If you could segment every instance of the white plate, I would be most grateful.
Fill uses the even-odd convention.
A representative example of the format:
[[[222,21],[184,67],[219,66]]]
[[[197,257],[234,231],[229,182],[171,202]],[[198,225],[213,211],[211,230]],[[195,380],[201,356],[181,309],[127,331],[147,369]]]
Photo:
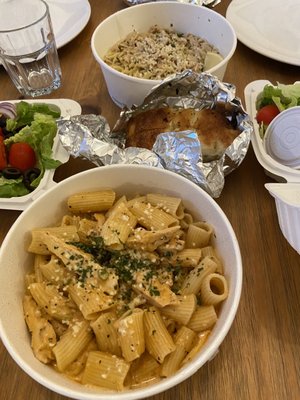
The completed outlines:
[[[32,192],[24,196],[7,198],[0,198],[0,209],[21,210],[25,209],[38,197],[48,189],[55,184],[53,177],[55,170],[54,169],[50,170],[46,170],[44,175],[38,187]],[[77,115],[81,114],[81,106],[76,101],[68,99],[59,99],[55,100],[51,99],[47,99],[45,100],[26,100],[26,102],[31,103],[39,103],[55,104],[60,108],[62,117],[70,115]],[[67,152],[63,147],[60,142],[58,135],[57,135],[54,141],[53,150],[53,158],[57,159],[63,163],[67,162],[69,158],[69,154]],[[13,100],[7,100],[12,103],[16,103],[19,101]]]
[[[46,0],[49,6],[52,23],[55,37],[56,41],[57,48],[59,48],[70,42],[73,39],[82,31],[87,24],[90,18],[91,12],[91,8],[88,0]]]
[[[254,127],[254,132],[251,139],[252,145],[256,156],[259,162],[263,167],[268,175],[280,182],[284,181],[293,183],[297,182],[300,183],[300,170],[297,170],[284,165],[276,161],[266,153],[259,131],[259,126],[256,120],[256,100],[258,95],[263,89],[266,84],[272,85],[271,81],[263,80],[258,80],[250,83],[246,86],[244,91],[245,99],[245,103],[247,112],[250,116]]]
[[[300,66],[300,0],[234,0],[230,3],[225,16],[235,29],[238,39],[244,44],[253,50],[261,54],[273,59],[290,64]]]

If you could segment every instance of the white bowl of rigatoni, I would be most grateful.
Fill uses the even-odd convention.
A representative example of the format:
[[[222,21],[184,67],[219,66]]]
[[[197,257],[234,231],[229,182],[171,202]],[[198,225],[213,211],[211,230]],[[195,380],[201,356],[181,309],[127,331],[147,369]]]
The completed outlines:
[[[46,387],[69,398],[90,400],[119,399],[141,399],[164,391],[188,378],[213,357],[230,329],[238,307],[242,283],[242,266],[239,248],[233,229],[221,209],[209,195],[188,180],[169,171],[136,165],[114,165],[90,170],[71,177],[60,183],[36,200],[17,220],[5,238],[0,251],[0,292],[1,338],[8,351],[19,366],[35,380]]]

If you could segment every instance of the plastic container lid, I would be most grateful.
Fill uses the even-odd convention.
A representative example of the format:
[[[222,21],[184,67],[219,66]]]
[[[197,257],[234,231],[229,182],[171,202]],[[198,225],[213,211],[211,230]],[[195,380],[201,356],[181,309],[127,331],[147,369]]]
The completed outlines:
[[[273,159],[286,166],[297,169],[300,169],[300,105],[283,111],[274,118],[266,130],[264,138],[264,146],[266,151]]]

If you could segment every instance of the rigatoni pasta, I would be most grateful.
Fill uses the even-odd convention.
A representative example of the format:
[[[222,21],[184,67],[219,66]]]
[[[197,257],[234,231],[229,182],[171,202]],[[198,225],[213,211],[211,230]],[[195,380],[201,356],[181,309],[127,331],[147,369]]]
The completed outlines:
[[[185,326],[181,326],[177,332],[174,337],[174,343],[176,347],[174,351],[168,355],[162,365],[161,374],[162,376],[167,377],[175,373],[179,369],[182,362],[185,357],[189,352],[193,346],[193,342],[196,336],[195,332]]]
[[[197,303],[197,299],[195,295],[191,294],[189,295],[177,295],[178,300],[178,304],[168,305],[162,308],[162,314],[175,321],[178,323],[186,326],[194,313],[196,308]]]
[[[75,241],[79,240],[79,238],[76,227],[77,226],[71,225],[67,226],[53,227],[47,227],[47,229],[36,229],[32,230],[31,235],[32,233],[32,239],[28,251],[35,254],[46,255],[52,254],[48,249],[46,244],[44,243],[43,236],[45,232],[51,233],[56,237],[71,241]]]
[[[120,345],[118,341],[118,336],[117,329],[114,324],[117,319],[116,313],[108,311],[109,312],[102,313],[97,319],[92,321],[90,324],[94,332],[98,346],[99,351],[108,352],[114,354],[121,357],[121,349]]]
[[[91,351],[88,356],[85,369],[83,374],[82,381],[83,384],[96,385],[103,387],[107,389],[114,389],[121,390],[125,387],[123,384],[127,374],[131,365],[124,360],[108,353],[104,353],[99,351]]]
[[[69,197],[67,203],[69,209],[74,213],[94,212],[98,212],[105,211],[111,208],[115,200],[115,192],[109,188],[108,190],[96,191],[91,192],[77,193]]]
[[[145,311],[144,317],[145,333],[146,348],[150,355],[151,355],[155,358],[157,362],[162,363],[167,355],[173,352],[176,348],[175,344],[172,337],[163,322],[161,314],[157,308],[151,307]]]
[[[144,327],[143,320],[143,315],[144,311],[139,308],[135,308],[129,315],[127,315],[123,318],[119,319],[116,324],[117,328],[118,340],[120,344],[122,350],[122,354],[125,360],[130,362],[140,357],[144,353],[145,349]]]
[[[226,299],[228,295],[228,289],[227,282],[223,275],[214,273],[206,276],[203,280],[201,287],[201,300],[204,305],[216,305]]]
[[[53,327],[43,316],[42,318],[42,313],[36,302],[35,302],[31,296],[26,295],[23,300],[23,306],[25,318],[28,327],[31,334],[31,343],[34,353],[35,357],[44,363],[48,363],[54,360],[54,355],[52,349],[56,342],[56,335]]]
[[[35,356],[42,362],[50,365],[63,374],[85,385],[97,385],[109,390],[120,390],[139,387],[169,377],[193,358],[204,344],[218,318],[219,303],[225,300],[229,291],[227,280],[223,274],[223,265],[213,242],[213,227],[208,222],[196,219],[185,207],[181,199],[159,193],[152,193],[128,199],[125,195],[119,197],[111,188],[92,192],[74,194],[66,200],[70,212],[48,227],[35,227],[28,251],[34,254],[32,273],[25,276],[26,292],[23,303],[25,320],[32,337],[31,343]]]
[[[215,309],[213,305],[206,305],[208,306],[199,305],[195,310],[193,314],[187,324],[187,326],[191,329],[196,332],[199,332],[207,330],[212,328],[216,322],[217,320],[217,314]]]
[[[174,216],[180,220],[184,217],[184,209],[181,198],[176,197],[168,196],[156,193],[146,194],[146,199],[148,202],[154,206],[159,206],[169,214]]]
[[[91,331],[90,325],[87,321],[83,320],[79,320],[71,323],[67,331],[61,336],[59,340],[53,348],[53,352],[56,360],[56,364],[59,371],[63,372],[81,353],[92,339],[93,337]]]
[[[213,227],[209,224],[205,222],[196,222],[198,223],[193,223],[188,226],[186,237],[186,247],[189,248],[202,248],[208,245],[209,241],[210,243],[211,236],[213,233]]]

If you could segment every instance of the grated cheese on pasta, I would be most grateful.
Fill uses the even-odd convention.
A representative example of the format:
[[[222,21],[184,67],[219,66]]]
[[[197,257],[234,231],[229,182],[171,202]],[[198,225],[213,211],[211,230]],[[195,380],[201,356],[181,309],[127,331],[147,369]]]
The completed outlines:
[[[219,54],[218,50],[204,39],[191,34],[182,34],[169,29],[162,29],[155,25],[150,28],[148,32],[144,33],[140,33],[135,31],[131,33],[123,40],[114,45],[105,55],[104,60],[107,64],[118,71],[135,77],[149,79],[163,79],[172,74],[182,72],[187,69],[191,69],[195,72],[202,72],[207,52],[213,52]]]

